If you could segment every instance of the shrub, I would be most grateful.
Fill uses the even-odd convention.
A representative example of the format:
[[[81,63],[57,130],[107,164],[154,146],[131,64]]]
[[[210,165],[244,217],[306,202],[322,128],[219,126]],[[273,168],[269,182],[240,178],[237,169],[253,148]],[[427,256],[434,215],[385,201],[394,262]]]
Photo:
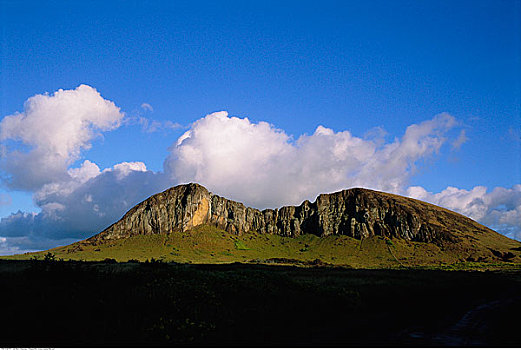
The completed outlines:
[[[234,244],[236,249],[239,250],[249,250],[249,249],[242,241],[236,240],[235,239]]]
[[[151,258],[150,260],[146,259],[144,263],[147,265],[152,265],[154,266],[163,265],[167,264],[162,260],[164,259],[159,259]]]
[[[51,253],[52,252],[47,252],[49,253],[46,253],[43,260],[46,262],[52,262],[56,261],[56,258],[55,254]]]

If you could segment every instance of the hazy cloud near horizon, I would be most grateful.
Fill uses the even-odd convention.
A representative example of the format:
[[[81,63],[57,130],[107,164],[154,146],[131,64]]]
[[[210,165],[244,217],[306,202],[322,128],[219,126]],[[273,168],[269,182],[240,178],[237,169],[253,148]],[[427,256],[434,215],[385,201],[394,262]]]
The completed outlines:
[[[486,226],[490,227],[514,239],[521,240],[521,185],[517,184],[511,188],[497,187],[488,193],[486,186],[477,186],[470,190],[460,189],[453,187],[448,187],[440,193],[431,193],[419,186],[412,186],[407,189],[406,195],[450,209],[470,217]]]
[[[301,135],[296,138],[266,122],[253,123],[246,118],[229,117],[225,111],[211,114],[194,122],[188,131],[172,144],[162,172],[151,172],[143,162],[123,162],[102,170],[94,161],[86,160],[78,167],[71,167],[81,156],[82,151],[90,148],[93,139],[103,132],[113,130],[123,125],[124,115],[114,103],[105,99],[92,87],[82,85],[73,90],[60,90],[52,95],[36,95],[26,101],[24,111],[4,118],[0,123],[1,158],[0,167],[2,187],[31,191],[36,205],[42,210],[38,213],[16,213],[2,219],[0,223],[0,254],[6,254],[48,248],[90,236],[117,220],[132,206],[153,194],[179,183],[199,182],[213,192],[261,209],[299,203],[306,199],[314,200],[317,194],[357,186],[403,194],[434,203],[465,214],[513,238],[521,239],[521,184],[508,189],[499,187],[489,192],[482,185],[469,190],[450,187],[439,193],[431,193],[419,186],[410,186],[410,179],[420,163],[435,156],[446,143],[460,148],[466,139],[465,132],[453,116],[443,113],[421,123],[409,125],[401,137],[388,142],[380,137],[381,133],[370,133],[365,137],[355,137],[348,131],[336,131],[319,125],[312,135]],[[459,137],[451,140],[450,132],[459,131]]]

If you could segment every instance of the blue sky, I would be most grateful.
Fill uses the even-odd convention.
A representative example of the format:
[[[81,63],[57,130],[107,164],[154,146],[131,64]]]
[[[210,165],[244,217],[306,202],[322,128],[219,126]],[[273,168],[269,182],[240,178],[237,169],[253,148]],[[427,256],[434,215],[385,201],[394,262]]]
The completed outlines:
[[[380,179],[368,180],[349,174],[360,169],[362,162],[339,170],[347,178],[323,187],[305,187],[297,197],[287,196],[289,202],[351,184],[408,194],[461,212],[516,238],[521,230],[521,199],[515,186],[521,183],[520,123],[521,87],[521,1],[261,1],[183,2],[179,1],[41,2],[0,0],[1,51],[0,58],[0,119],[24,111],[24,103],[33,96],[88,85],[121,109],[121,117],[110,115],[118,123],[105,130],[94,130],[97,135],[78,148],[79,152],[64,160],[68,169],[81,167],[85,159],[96,164],[101,171],[123,162],[143,162],[150,173],[168,177],[156,188],[145,187],[134,197],[125,199],[105,218],[116,218],[151,191],[184,181],[199,180],[216,191],[257,206],[279,204],[284,198],[268,197],[257,203],[240,190],[231,190],[216,169],[196,168],[194,164],[174,162],[184,151],[170,148],[183,133],[239,126],[255,134],[256,149],[269,148],[278,142],[271,135],[281,129],[289,142],[297,148],[275,151],[295,153],[284,161],[311,162],[296,145],[301,135],[315,135],[318,125],[365,140],[378,133],[384,146],[404,137],[407,128],[446,112],[455,120],[452,126],[443,125],[436,136],[443,145],[408,161],[398,185],[385,182],[385,171]],[[4,123],[3,144],[8,148],[3,157],[0,217],[8,218],[13,212],[39,212],[62,199],[42,200],[42,187],[9,184],[15,174],[7,164],[14,150],[25,152],[36,146],[20,140],[20,134],[8,133]],[[54,244],[51,239],[80,239],[103,226],[74,228],[74,221],[57,236],[39,230],[36,222],[15,231],[12,221],[4,220],[0,236],[12,241],[9,250],[47,247]],[[220,126],[204,122],[207,114],[227,110]],[[216,147],[193,136],[191,141],[200,152]],[[268,177],[243,184],[263,188]],[[270,131],[255,127],[262,121],[271,124]],[[247,126],[229,117],[249,118]],[[487,208],[476,209],[475,200],[481,200]],[[239,158],[230,167],[244,168]],[[278,157],[261,155],[267,163]],[[442,192],[452,186],[460,192]],[[53,214],[66,215],[62,207]],[[21,128],[31,128],[35,125],[23,124]],[[170,173],[162,167],[168,162]],[[52,113],[40,118],[53,118]]]

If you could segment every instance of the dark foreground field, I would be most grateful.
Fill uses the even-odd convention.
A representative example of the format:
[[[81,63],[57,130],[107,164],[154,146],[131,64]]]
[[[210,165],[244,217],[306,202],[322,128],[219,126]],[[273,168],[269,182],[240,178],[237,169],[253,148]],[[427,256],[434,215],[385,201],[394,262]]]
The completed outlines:
[[[521,346],[521,333],[518,326],[521,315],[521,272],[474,272],[419,270],[363,270],[317,267],[302,268],[282,266],[242,265],[179,265],[159,263],[99,263],[43,261],[0,261],[1,302],[0,347],[61,346],[280,346]]]

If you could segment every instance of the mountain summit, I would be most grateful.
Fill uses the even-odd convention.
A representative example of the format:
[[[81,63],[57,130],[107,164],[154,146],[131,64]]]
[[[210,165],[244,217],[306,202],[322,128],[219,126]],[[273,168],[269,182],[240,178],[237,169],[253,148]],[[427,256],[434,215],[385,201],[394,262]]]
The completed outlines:
[[[401,266],[439,266],[459,264],[464,268],[499,262],[520,263],[521,244],[498,233],[464,216],[440,207],[410,198],[361,188],[355,188],[318,196],[314,202],[304,201],[300,206],[285,206],[278,209],[258,210],[214,194],[199,184],[191,183],[176,186],[154,195],[133,207],[118,221],[103,231],[85,240],[46,251],[13,256],[12,259],[42,258],[50,253],[61,259],[100,261],[106,259],[141,261],[153,259],[183,263],[230,263],[234,262],[274,264],[318,265],[327,264],[365,268],[372,267],[385,268]]]
[[[484,256],[506,260],[515,258],[512,248],[520,244],[464,216],[446,209],[411,198],[360,188],[355,188],[318,196],[315,202],[304,201],[300,206],[287,206],[277,209],[260,210],[247,207],[241,203],[215,195],[199,184],[191,183],[173,187],[161,193],[154,195],[137,205],[125,214],[123,218],[100,233],[88,239],[86,243],[98,244],[140,235],[167,234],[175,232],[187,232],[200,225],[206,225],[220,229],[235,235],[254,232],[263,235],[275,235],[293,238],[308,234],[320,237],[337,236],[345,236],[360,240],[376,237],[414,242],[431,243],[438,247],[451,249],[460,253],[463,257],[471,260],[480,259]]]

